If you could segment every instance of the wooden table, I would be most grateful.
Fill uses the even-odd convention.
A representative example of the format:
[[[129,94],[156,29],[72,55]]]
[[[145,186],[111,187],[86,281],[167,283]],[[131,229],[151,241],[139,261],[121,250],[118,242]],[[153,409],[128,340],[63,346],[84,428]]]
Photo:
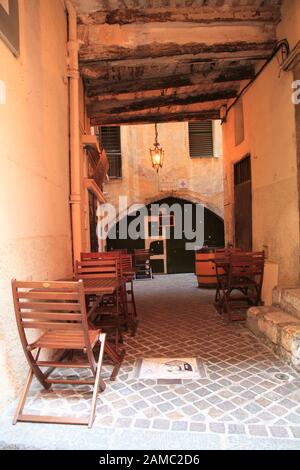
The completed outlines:
[[[86,295],[111,295],[115,293],[116,291],[120,286],[120,285],[119,281],[113,278],[90,278],[86,279],[83,279],[84,286],[84,290]]]

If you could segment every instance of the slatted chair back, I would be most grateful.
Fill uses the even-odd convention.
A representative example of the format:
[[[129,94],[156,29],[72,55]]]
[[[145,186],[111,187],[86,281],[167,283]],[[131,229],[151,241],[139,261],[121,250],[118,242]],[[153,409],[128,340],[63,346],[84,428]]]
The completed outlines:
[[[75,266],[75,279],[85,279],[110,278],[114,279],[119,277],[119,264],[117,259],[113,258],[97,258],[99,259],[80,261],[76,261]]]
[[[79,330],[84,331],[88,327],[83,286],[83,282],[20,282],[12,280],[13,295],[17,324],[21,331],[28,329],[50,330],[54,329],[71,330],[69,331]]]
[[[132,255],[128,254],[123,254],[120,256],[120,260],[121,272],[122,274],[127,272],[128,273],[133,271],[133,266]]]
[[[265,256],[263,251],[259,252],[246,252],[232,253],[230,256],[230,282],[234,284],[235,280],[241,278],[255,280],[258,285],[262,285],[263,279],[265,259]]]

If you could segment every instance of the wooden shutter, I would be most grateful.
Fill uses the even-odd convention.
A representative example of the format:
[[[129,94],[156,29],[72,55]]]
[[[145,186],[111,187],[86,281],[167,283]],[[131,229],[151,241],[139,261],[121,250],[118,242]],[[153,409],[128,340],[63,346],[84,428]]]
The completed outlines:
[[[234,165],[234,182],[235,186],[239,185],[251,180],[251,157],[252,156],[248,155]]]
[[[201,121],[197,122],[189,122],[189,144],[190,156],[191,158],[204,157],[213,157],[214,154],[213,149],[213,132],[212,121]]]
[[[100,128],[100,139],[102,148],[105,149],[109,163],[109,170],[108,175],[112,178],[117,178],[122,176],[121,171],[121,147],[120,126],[104,126]]]

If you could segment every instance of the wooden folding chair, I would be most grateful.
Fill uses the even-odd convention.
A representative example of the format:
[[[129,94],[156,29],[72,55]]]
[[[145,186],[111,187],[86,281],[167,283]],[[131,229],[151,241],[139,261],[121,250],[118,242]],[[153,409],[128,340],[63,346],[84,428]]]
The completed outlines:
[[[13,421],[15,425],[17,421],[70,424],[85,424],[92,428],[95,415],[97,397],[99,388],[104,391],[105,385],[101,377],[101,372],[105,343],[105,334],[98,329],[90,330],[88,325],[83,282],[19,282],[12,279],[12,288],[15,312],[18,329],[23,349],[30,368]],[[40,416],[24,414],[23,411],[31,383],[34,375],[47,391],[54,384],[93,385],[93,394],[90,414],[89,418],[60,417],[56,416]],[[89,379],[80,379],[76,380],[51,378],[51,374],[57,368],[89,368],[93,376]],[[82,363],[66,361],[67,354],[74,350],[82,350],[86,357],[86,361]],[[43,349],[48,350],[57,350],[57,356],[50,360],[39,360],[40,354]],[[30,342],[27,337],[27,330],[39,330],[38,338]],[[94,356],[94,348],[100,344],[100,350],[98,360]]]
[[[92,301],[93,305],[93,316],[89,319],[94,323],[98,321],[104,331],[114,331],[115,335],[115,349],[118,353],[120,343],[123,343],[122,327],[127,320],[127,315],[122,287],[120,280],[120,271],[119,262],[116,258],[110,257],[107,258],[100,258],[92,260],[82,261],[76,261],[75,268],[75,278],[84,280],[83,282],[92,280],[96,286],[104,281],[108,279],[115,280],[115,288],[112,294],[107,293],[92,295],[88,296],[88,302]]]
[[[248,309],[250,305],[257,305],[261,304],[261,293],[263,281],[265,257],[263,250],[262,252],[249,252],[231,253],[230,258],[229,273],[227,277],[227,284],[224,290],[224,310],[229,316],[229,320],[245,320],[240,314],[235,315],[232,306],[233,304],[238,302],[236,310],[240,311],[244,309]],[[233,295],[233,291],[237,291],[241,294],[239,296]],[[241,302],[246,303],[246,305],[241,305]]]
[[[121,254],[120,259],[120,265],[122,282],[125,287],[125,299],[127,307],[127,311],[131,323],[132,335],[133,337],[136,333],[138,323],[138,319],[135,299],[133,282],[134,280],[135,273],[133,269],[132,255],[128,254]]]

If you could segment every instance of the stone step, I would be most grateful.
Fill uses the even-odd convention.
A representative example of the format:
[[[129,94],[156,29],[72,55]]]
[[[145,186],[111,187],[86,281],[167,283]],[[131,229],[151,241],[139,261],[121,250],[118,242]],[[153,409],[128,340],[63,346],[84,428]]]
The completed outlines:
[[[274,305],[289,313],[293,316],[300,320],[300,288],[290,287],[292,288],[284,287],[278,287],[273,290],[273,305]]]
[[[300,371],[300,319],[280,308],[272,306],[273,307],[253,307],[248,310],[247,315],[247,320],[246,325],[250,330],[279,356],[286,362],[290,364],[298,371]]]

